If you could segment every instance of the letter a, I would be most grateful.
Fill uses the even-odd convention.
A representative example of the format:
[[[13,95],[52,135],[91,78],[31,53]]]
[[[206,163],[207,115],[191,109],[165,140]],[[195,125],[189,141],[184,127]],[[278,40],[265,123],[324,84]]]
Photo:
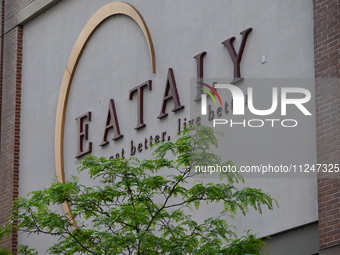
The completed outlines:
[[[112,139],[112,140],[116,140],[123,137],[120,132],[119,124],[116,112],[115,104],[113,99],[110,99],[109,107],[104,134],[102,144],[101,142],[100,146],[103,146],[109,143],[107,140],[108,133],[111,128],[113,128],[115,133],[115,135]]]
[[[174,75],[172,68],[169,68],[167,79],[167,81],[164,95],[163,102],[160,114],[157,118],[160,119],[167,116],[168,115],[166,112],[167,103],[169,99],[173,99],[175,105],[172,111],[175,112],[179,110],[184,108],[184,107],[180,102],[178,92]]]

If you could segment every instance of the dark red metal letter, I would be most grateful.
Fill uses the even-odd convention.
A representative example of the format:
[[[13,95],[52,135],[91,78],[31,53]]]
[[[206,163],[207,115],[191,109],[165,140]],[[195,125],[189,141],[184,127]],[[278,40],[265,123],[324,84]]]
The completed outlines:
[[[88,131],[89,125],[87,124],[84,125],[84,119],[87,118],[89,122],[90,120],[91,122],[91,112],[88,112],[76,118],[78,125],[78,146],[76,158],[78,158],[92,151],[92,142],[89,142],[88,147],[87,149],[84,149],[84,140],[88,140]]]
[[[252,28],[248,28],[240,33],[242,36],[242,40],[239,49],[238,53],[236,53],[233,43],[236,37],[232,37],[222,42],[223,45],[226,46],[233,62],[234,66],[234,78],[232,82],[232,84],[234,84],[243,79],[241,76],[241,72],[240,65],[242,58],[243,53],[247,40],[249,34],[252,30]]]
[[[185,106],[181,105],[179,97],[175,79],[174,75],[173,70],[172,68],[169,68],[166,85],[162,106],[160,114],[157,118],[160,119],[167,116],[166,109],[167,103],[169,99],[173,99],[174,103],[174,107],[172,111],[175,112],[179,110],[185,108],[183,107]]]
[[[116,140],[123,137],[120,132],[119,124],[116,112],[115,104],[113,99],[110,99],[109,108],[106,122],[103,139],[102,143],[99,145],[101,146],[105,145],[109,143],[107,140],[108,133],[111,128],[113,128],[115,134],[112,140]]]
[[[197,55],[193,57],[197,60],[197,87],[203,88],[203,83],[202,85],[203,79],[203,59],[207,52],[202,52]],[[201,100],[201,96],[204,90],[197,88],[197,95],[194,101],[197,102]]]
[[[146,126],[146,124],[144,124],[143,116],[143,112],[144,98],[143,88],[147,86],[149,90],[152,90],[152,81],[150,80],[147,81],[135,87],[129,91],[129,99],[131,100],[133,99],[133,95],[136,91],[137,93],[137,98],[138,102],[137,107],[138,105],[137,112],[138,110],[137,117],[137,126],[134,128],[137,130]]]

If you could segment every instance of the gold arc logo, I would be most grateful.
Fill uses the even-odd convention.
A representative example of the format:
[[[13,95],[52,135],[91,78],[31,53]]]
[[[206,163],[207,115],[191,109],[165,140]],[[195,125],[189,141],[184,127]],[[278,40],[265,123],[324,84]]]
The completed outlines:
[[[90,19],[84,27],[78,37],[70,55],[67,65],[65,69],[61,85],[58,102],[56,118],[55,135],[55,160],[56,174],[59,182],[63,183],[65,182],[64,163],[64,135],[65,121],[68,99],[73,77],[84,49],[87,43],[99,25],[105,21],[108,18],[115,15],[126,15],[134,20],[142,31],[146,40],[148,46],[151,62],[152,72],[156,74],[156,64],[153,44],[151,36],[147,26],[141,14],[132,6],[123,2],[112,2],[100,8]],[[71,209],[69,203],[64,203],[63,209],[68,216]]]

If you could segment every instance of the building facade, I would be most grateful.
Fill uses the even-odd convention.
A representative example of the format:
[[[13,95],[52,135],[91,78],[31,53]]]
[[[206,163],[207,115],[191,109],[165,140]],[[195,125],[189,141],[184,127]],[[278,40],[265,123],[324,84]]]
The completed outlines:
[[[252,128],[259,121],[246,122],[248,127],[244,129],[228,129],[226,136],[227,145],[221,149],[237,166],[282,165],[332,166],[335,170],[340,162],[340,50],[340,4],[338,0],[240,1],[134,1],[123,3],[106,0],[87,1],[81,0],[1,0],[1,6],[0,133],[0,223],[3,224],[10,215],[11,202],[18,196],[24,196],[30,191],[43,188],[57,178],[60,182],[74,174],[75,164],[88,152],[109,157],[124,156],[148,157],[150,140],[156,139],[163,140],[172,137],[190,120],[200,121],[205,118],[211,126],[216,116],[222,122],[231,121],[230,112],[235,111],[236,103],[223,104],[220,111],[209,104],[207,116],[200,116],[195,85],[198,77],[208,83],[233,83],[249,94],[248,85],[254,86],[254,100],[266,109],[272,100],[266,90],[271,82],[283,87],[293,84],[311,92],[312,98],[305,107],[311,114],[310,118],[300,112],[288,115],[286,119],[297,119],[299,123],[296,127],[288,128],[290,122],[280,119],[281,127]],[[249,228],[255,230],[260,237],[270,236],[271,254],[340,254],[340,174],[336,171],[320,171],[316,178],[302,174],[298,176],[250,177],[246,184],[262,188],[278,200],[280,207],[271,212],[235,219],[241,232]],[[9,247],[15,252],[18,243],[31,245],[43,254],[51,241],[40,236],[28,238],[13,231],[13,235],[2,241],[2,245]],[[83,133],[77,129],[86,125],[89,130]],[[226,127],[220,125],[224,132]],[[282,114],[274,118],[282,118]]]

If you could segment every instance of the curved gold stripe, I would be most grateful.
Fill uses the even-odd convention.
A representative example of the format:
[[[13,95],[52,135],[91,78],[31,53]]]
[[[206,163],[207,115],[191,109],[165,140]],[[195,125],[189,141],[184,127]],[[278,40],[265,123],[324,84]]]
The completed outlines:
[[[66,113],[69,93],[72,82],[72,80],[83,51],[87,43],[98,26],[108,18],[114,15],[120,14],[128,16],[136,22],[142,31],[146,40],[149,50],[150,58],[151,60],[152,72],[156,73],[155,53],[151,36],[147,26],[141,14],[132,6],[126,3],[120,2],[112,2],[99,9],[91,18],[87,23],[79,35],[70,55],[64,74],[61,85],[57,109],[55,132],[55,158],[56,174],[59,182],[65,182],[64,163],[64,130]],[[70,212],[70,207],[67,203],[63,205],[65,213]]]

